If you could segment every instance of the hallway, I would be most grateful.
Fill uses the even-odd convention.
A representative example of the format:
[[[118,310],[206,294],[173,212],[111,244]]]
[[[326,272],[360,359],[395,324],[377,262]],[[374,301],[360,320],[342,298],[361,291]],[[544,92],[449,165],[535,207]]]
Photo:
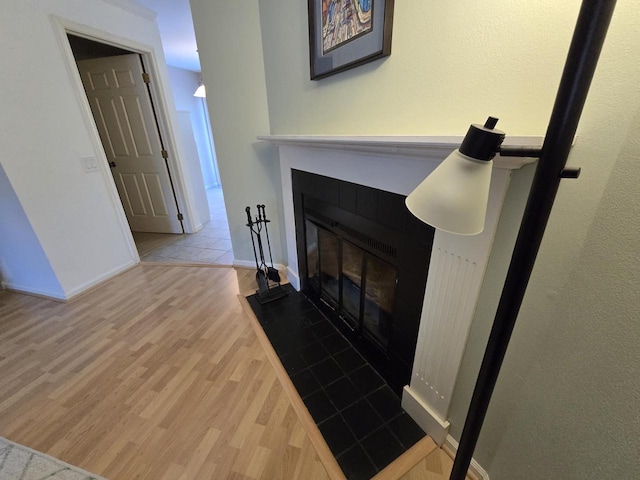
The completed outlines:
[[[197,263],[221,265],[232,265],[234,260],[230,238],[227,218],[222,190],[222,187],[215,187],[206,191],[210,212],[210,221],[197,233],[180,235],[155,233],[132,232],[142,262],[159,263]]]

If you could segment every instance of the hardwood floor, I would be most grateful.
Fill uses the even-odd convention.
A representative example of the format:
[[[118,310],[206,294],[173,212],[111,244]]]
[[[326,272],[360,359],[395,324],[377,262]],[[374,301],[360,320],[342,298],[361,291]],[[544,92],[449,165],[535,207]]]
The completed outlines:
[[[111,479],[324,479],[328,476],[235,295],[254,287],[254,271],[241,269],[140,265],[68,303],[0,291],[0,436]],[[410,476],[432,480],[447,477]]]

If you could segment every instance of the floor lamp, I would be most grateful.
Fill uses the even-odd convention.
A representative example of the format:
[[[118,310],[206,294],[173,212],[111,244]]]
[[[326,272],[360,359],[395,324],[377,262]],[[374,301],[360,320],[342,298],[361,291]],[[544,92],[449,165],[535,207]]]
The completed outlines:
[[[517,318],[561,179],[578,177],[580,170],[565,168],[571,146],[616,2],[612,0],[583,0],[548,127],[541,149],[502,147],[504,133],[494,129],[497,119],[491,118],[483,125],[472,125],[459,149],[455,151],[407,197],[407,208],[425,223],[449,232],[470,235],[482,231],[486,209],[492,157],[497,153],[506,156],[540,157],[489,338],[464,426],[451,474],[449,480],[464,480],[466,476],[513,329]],[[450,185],[460,180],[463,186],[459,189]]]

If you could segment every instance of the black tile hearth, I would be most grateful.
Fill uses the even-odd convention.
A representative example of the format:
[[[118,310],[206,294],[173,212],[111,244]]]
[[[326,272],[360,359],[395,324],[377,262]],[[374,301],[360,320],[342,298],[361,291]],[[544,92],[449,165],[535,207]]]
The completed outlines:
[[[338,456],[356,444],[356,440],[351,431],[340,415],[334,415],[334,416],[319,424],[318,426],[323,436],[334,456]]]
[[[254,295],[248,297],[248,301],[284,367],[348,480],[369,479],[426,435],[401,408],[400,399],[373,368],[352,346],[314,304],[301,293],[286,285],[288,296],[261,306]]]
[[[344,374],[336,362],[333,358],[328,358],[317,364],[310,367],[310,369],[321,385],[326,386],[342,377]]]
[[[301,346],[299,352],[301,356],[309,366],[316,364],[326,359],[330,356],[326,349],[324,347],[322,343],[318,341],[312,344],[304,346]]]
[[[377,468],[382,469],[401,454],[405,449],[386,426],[374,432],[360,443],[373,461]]]
[[[318,339],[324,338],[334,333],[336,329],[332,325],[325,322],[318,321],[311,325],[310,329]]]
[[[348,375],[349,379],[353,382],[363,395],[366,395],[374,391],[385,384],[384,380],[376,372],[371,366],[367,364],[355,370]]]
[[[387,422],[403,412],[401,407],[397,401],[397,397],[387,386],[383,386],[366,397],[367,401],[371,404],[379,415]]]
[[[382,419],[365,399],[360,400],[343,411],[343,417],[350,428],[358,439],[362,439],[371,433],[376,429],[383,425],[383,420]]]
[[[342,335],[338,333],[334,330],[336,333],[333,334],[320,340],[321,343],[328,352],[332,355],[337,354],[349,348],[350,348],[350,344]]]
[[[334,354],[334,358],[338,363],[338,364],[343,371],[348,374],[360,367],[365,365],[366,361],[364,359],[354,348],[349,348],[335,355]]]
[[[291,379],[298,392],[303,399],[313,393],[317,391],[321,388],[319,383],[313,375],[310,370],[306,369],[298,373],[290,376]]]
[[[311,415],[316,423],[317,424],[321,423],[324,420],[337,413],[335,408],[324,391],[320,390],[305,398],[304,402]]]
[[[408,449],[424,436],[424,433],[408,414],[403,413],[389,423],[389,427],[394,434],[400,441],[404,447]]]
[[[370,458],[360,445],[357,444],[336,459],[348,480],[369,480],[380,470],[374,466]]]
[[[279,357],[281,362],[290,376],[294,374],[298,373],[308,367],[305,361],[298,351],[295,351],[288,354]]]
[[[347,377],[344,377],[325,387],[325,390],[336,407],[340,410],[344,409],[362,398],[362,396],[360,392]]]

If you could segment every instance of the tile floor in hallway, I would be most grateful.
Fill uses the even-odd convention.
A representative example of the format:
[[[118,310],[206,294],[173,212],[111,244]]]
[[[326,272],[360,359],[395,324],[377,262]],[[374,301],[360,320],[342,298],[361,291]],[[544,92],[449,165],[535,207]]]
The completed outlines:
[[[232,265],[234,261],[225,206],[221,187],[215,187],[206,191],[210,212],[210,220],[198,233],[177,235],[171,234],[132,232],[142,262],[171,263],[198,263],[224,265]]]

